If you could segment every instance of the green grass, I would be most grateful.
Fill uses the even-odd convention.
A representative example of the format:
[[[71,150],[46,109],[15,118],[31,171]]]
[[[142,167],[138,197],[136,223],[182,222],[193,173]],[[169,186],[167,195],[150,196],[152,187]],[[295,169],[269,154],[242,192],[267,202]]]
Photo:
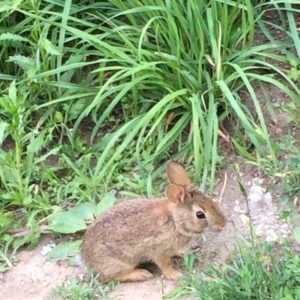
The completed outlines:
[[[237,251],[231,262],[220,266],[213,266],[205,270],[195,270],[181,280],[181,287],[171,292],[168,297],[173,298],[187,296],[193,296],[199,299],[217,300],[244,300],[248,299],[265,300],[295,300],[300,299],[300,263],[299,252],[290,249],[288,245],[275,246],[267,243],[263,244],[260,243],[252,244],[243,241],[238,244]]]
[[[58,295],[62,299],[82,300],[83,299],[90,300],[99,299],[108,300],[112,299],[108,297],[107,294],[113,287],[112,285],[101,285],[98,278],[90,274],[89,274],[85,281],[80,282],[74,278],[70,279],[67,283],[62,285],[55,288],[54,293]]]
[[[299,10],[294,1],[263,1],[255,6],[250,0],[228,1],[165,1],[159,0],[127,1],[115,0],[98,2],[92,1],[28,0],[12,1],[6,0],[0,9],[0,228],[2,254],[0,260],[6,270],[10,260],[6,245],[15,250],[25,243],[35,244],[40,236],[40,225],[51,223],[52,217],[59,212],[87,202],[97,205],[110,189],[118,190],[121,196],[156,196],[163,191],[165,180],[162,176],[165,161],[171,158],[179,160],[190,168],[195,183],[212,194],[217,170],[223,162],[220,133],[225,122],[232,119],[230,140],[238,152],[261,167],[267,162],[272,170],[280,168],[277,145],[270,139],[263,108],[265,102],[256,95],[256,83],[268,89],[279,88],[291,99],[286,108],[296,123],[300,100],[299,81],[299,29],[294,16]],[[20,227],[28,227],[29,235],[17,239],[10,231]],[[268,40],[262,44],[254,44],[255,33],[263,34]],[[274,11],[279,21],[272,21],[264,15],[270,11]],[[280,30],[283,38],[279,41],[273,30]],[[288,65],[282,69],[279,63]],[[245,92],[250,100],[245,101]]]
[[[280,182],[279,188],[283,196],[283,200],[288,203],[289,199],[296,201],[295,200],[300,191],[300,158],[299,145],[296,145],[297,141],[296,137],[294,138],[290,135],[286,135],[277,145],[280,150],[284,153],[284,149],[282,147],[286,148],[287,146],[289,149],[289,156],[286,160],[281,162],[280,167],[275,174],[276,178],[280,178]]]

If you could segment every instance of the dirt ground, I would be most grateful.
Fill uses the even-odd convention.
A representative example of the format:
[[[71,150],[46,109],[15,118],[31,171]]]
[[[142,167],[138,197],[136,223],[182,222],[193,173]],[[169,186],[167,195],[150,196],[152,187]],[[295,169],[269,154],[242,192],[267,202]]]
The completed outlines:
[[[244,165],[242,173],[247,193],[246,197],[242,195],[237,180],[237,175],[231,170],[225,171],[222,179],[218,180],[215,191],[215,200],[219,202],[228,220],[226,228],[220,234],[208,231],[203,233],[192,247],[191,251],[200,253],[202,258],[197,268],[223,262],[233,253],[236,239],[240,236],[249,235],[248,222],[250,217],[257,235],[262,239],[275,242],[282,237],[287,237],[291,235],[291,230],[289,226],[278,218],[278,209],[272,194],[263,187],[263,181],[252,167],[248,165]],[[47,237],[42,240],[38,247],[32,250],[23,250],[18,253],[19,262],[7,272],[0,275],[0,299],[12,300],[27,299],[33,300],[52,299],[59,299],[53,293],[53,288],[67,282],[71,277],[82,278],[84,272],[83,268],[71,266],[66,262],[54,263],[42,254],[43,246],[48,245],[52,238]],[[112,299],[123,300],[143,300],[147,297],[152,300],[158,300],[163,299],[163,295],[176,287],[178,283],[161,279],[161,275],[158,270],[154,279],[139,283],[127,283],[119,284],[109,295]]]

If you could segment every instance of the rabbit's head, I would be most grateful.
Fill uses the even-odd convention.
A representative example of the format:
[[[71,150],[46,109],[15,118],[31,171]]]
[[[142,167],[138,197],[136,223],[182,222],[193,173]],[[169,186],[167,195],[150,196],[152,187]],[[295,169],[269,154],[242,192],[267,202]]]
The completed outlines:
[[[225,216],[223,214],[216,203],[193,186],[184,169],[180,164],[174,161],[170,161],[167,165],[167,174],[171,182],[171,183],[166,190],[166,196],[169,201],[173,217],[178,230],[187,235],[190,235],[202,232],[207,225],[215,230],[220,230],[225,226],[226,222]]]

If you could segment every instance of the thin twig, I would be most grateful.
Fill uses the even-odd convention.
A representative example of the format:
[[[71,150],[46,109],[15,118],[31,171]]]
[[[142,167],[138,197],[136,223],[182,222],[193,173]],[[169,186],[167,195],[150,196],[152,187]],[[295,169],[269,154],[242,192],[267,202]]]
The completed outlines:
[[[228,178],[227,173],[225,170],[224,177],[224,181],[222,189],[220,195],[219,201],[219,205],[221,205],[221,204],[223,197],[227,184],[227,180]]]
[[[219,137],[223,138],[227,143],[230,143],[230,139],[229,135],[224,133],[221,129],[218,129],[218,133]]]
[[[31,232],[31,229],[26,227],[17,229],[9,230],[8,229],[7,233],[12,235],[14,237],[21,237],[26,235]],[[41,225],[39,228],[40,233],[45,233],[48,229],[48,225]]]

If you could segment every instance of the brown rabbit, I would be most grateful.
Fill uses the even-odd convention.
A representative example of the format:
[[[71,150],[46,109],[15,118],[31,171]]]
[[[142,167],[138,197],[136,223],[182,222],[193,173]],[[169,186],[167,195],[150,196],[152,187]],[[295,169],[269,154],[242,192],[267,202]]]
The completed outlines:
[[[101,281],[106,282],[110,280],[123,281],[141,281],[149,279],[154,275],[147,270],[137,267],[141,262],[150,261],[155,262],[160,268],[166,278],[173,279],[177,278],[181,273],[175,270],[171,264],[171,257],[177,255],[183,251],[193,239],[198,237],[208,223],[214,230],[220,230],[226,225],[226,219],[215,203],[197,189],[193,187],[183,167],[175,161],[170,161],[167,165],[167,174],[172,184],[166,188],[166,198],[156,199],[139,199],[129,200],[112,207],[99,216],[88,228],[84,237],[81,249],[82,258],[87,266],[100,273]]]

